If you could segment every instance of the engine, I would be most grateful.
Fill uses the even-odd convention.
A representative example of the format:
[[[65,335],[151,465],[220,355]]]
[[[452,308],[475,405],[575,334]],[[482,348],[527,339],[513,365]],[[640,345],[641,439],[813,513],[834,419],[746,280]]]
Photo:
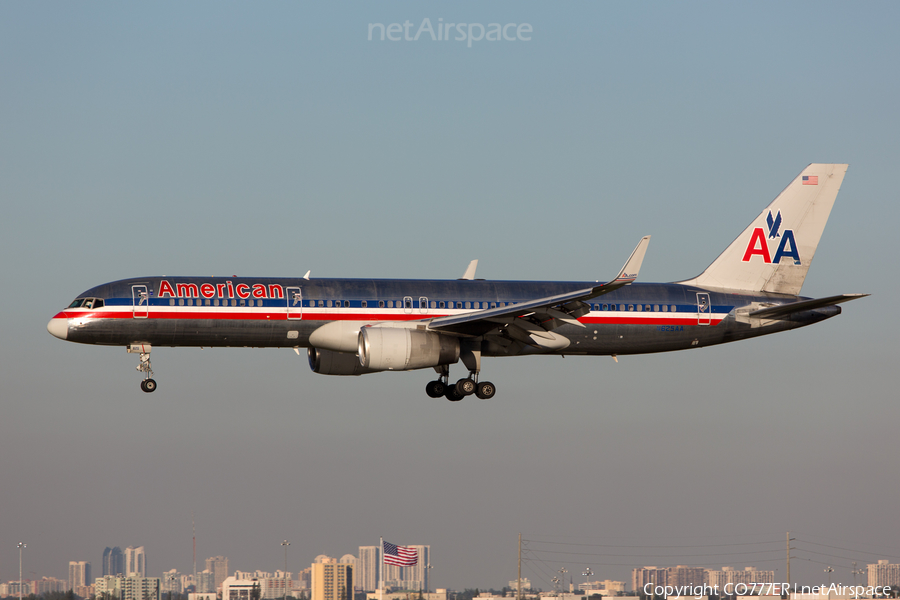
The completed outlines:
[[[458,338],[424,330],[407,328],[383,327],[363,327],[358,336],[359,362],[362,368],[374,371],[391,370],[410,370],[456,363],[460,355],[460,346]]]
[[[369,369],[362,366],[358,357],[354,354],[321,349],[310,347],[308,350],[309,365],[313,372],[321,374],[330,375],[356,376],[369,373],[377,372],[378,370]]]

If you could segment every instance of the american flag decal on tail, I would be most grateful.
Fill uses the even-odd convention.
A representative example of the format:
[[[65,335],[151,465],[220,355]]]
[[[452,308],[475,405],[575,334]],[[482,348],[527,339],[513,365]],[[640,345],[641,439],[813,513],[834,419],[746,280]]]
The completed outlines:
[[[802,179],[802,185],[818,185],[818,176],[803,176]]]

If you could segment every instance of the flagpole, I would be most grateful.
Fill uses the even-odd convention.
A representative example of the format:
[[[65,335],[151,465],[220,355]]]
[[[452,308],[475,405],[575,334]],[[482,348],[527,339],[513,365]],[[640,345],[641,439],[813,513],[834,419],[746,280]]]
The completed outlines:
[[[383,537],[380,537],[380,542],[378,550],[379,555],[381,558],[381,562],[379,572],[379,591],[380,589],[383,596],[384,581],[384,546]],[[378,600],[382,600],[382,596],[380,595]]]

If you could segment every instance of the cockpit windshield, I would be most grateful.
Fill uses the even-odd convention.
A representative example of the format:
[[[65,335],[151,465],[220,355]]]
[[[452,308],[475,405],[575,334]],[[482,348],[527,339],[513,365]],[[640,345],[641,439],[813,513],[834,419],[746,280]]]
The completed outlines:
[[[103,307],[104,303],[103,299],[97,298],[80,298],[73,301],[67,308],[76,308],[95,309]]]

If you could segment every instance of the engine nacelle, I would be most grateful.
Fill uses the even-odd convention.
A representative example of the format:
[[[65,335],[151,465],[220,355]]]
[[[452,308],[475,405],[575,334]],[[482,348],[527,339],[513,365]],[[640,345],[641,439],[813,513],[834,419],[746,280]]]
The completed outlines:
[[[364,374],[378,372],[378,370],[369,369],[362,366],[356,354],[337,352],[309,347],[308,352],[309,365],[312,371],[319,374],[346,376],[356,376]]]
[[[460,344],[458,338],[418,329],[390,327],[363,327],[359,334],[358,340],[359,362],[363,368],[380,371],[385,370],[410,370],[456,363],[460,355]]]

